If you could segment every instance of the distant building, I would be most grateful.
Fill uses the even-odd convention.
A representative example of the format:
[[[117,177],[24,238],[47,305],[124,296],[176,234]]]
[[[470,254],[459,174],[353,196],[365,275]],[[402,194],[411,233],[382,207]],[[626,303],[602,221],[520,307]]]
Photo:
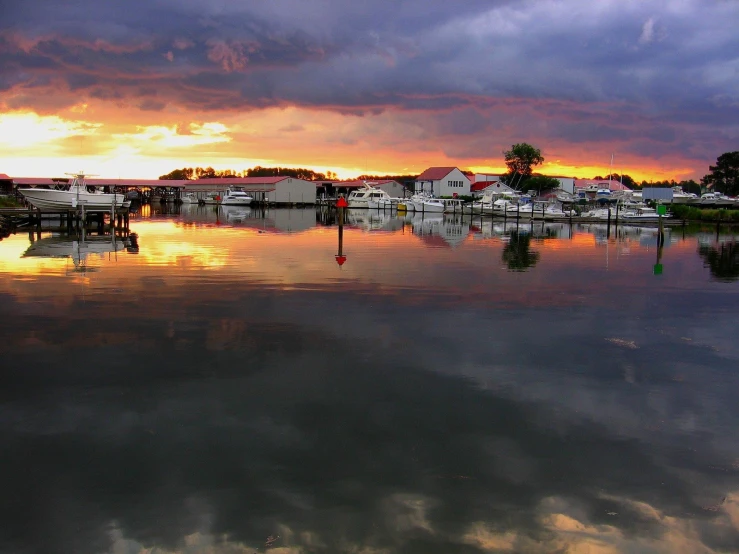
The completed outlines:
[[[415,181],[415,191],[430,193],[437,197],[447,196],[451,197],[455,195],[464,196],[470,195],[470,180],[462,171],[455,167],[431,167],[426,170],[417,177]]]
[[[569,193],[574,194],[575,184],[575,180],[573,177],[555,176],[549,176],[558,180],[560,184],[559,188],[564,190]]]

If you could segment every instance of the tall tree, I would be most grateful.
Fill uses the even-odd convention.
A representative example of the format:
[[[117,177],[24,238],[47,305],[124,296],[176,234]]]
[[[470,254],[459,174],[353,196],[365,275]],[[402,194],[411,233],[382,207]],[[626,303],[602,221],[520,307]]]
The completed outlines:
[[[739,151],[726,152],[717,158],[717,162],[715,166],[709,166],[710,173],[706,175],[701,179],[701,183],[725,194],[732,196],[739,194]]]
[[[506,164],[509,170],[510,178],[506,180],[510,184],[514,182],[514,179],[518,180],[530,176],[534,167],[543,163],[544,159],[540,150],[527,143],[518,143],[511,146],[511,149],[503,152]]]

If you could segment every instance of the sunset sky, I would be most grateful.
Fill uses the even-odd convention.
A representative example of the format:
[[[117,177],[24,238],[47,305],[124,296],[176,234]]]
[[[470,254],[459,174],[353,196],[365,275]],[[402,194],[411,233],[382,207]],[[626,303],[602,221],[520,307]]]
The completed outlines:
[[[720,0],[619,1],[407,0],[360,2],[329,0],[272,0],[268,2],[213,0],[131,0],[123,2],[37,0],[5,4],[0,39],[0,172],[15,176],[54,176],[80,169],[107,177],[153,178],[183,166],[241,170],[256,166],[300,166],[353,178],[361,173],[417,174],[430,166],[454,166],[475,171],[500,172],[504,169],[502,151],[517,142],[528,142],[541,149],[546,161],[540,171],[552,175],[590,177],[614,170],[640,179],[701,178],[719,155],[739,147],[739,2]]]

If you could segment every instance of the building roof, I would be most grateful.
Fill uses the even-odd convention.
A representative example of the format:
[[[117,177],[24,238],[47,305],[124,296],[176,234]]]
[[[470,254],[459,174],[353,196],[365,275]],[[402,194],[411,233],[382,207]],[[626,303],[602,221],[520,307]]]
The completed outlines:
[[[1,173],[0,174],[0,180],[11,180],[11,176],[10,178],[7,174]]]
[[[482,191],[492,186],[506,190],[511,190],[511,188],[504,184],[499,181],[477,181],[471,185],[471,192],[477,192]]]
[[[470,188],[471,192],[475,192],[483,190],[490,186],[497,184],[499,185],[499,181],[484,181],[475,181],[472,183]]]
[[[293,177],[285,176],[268,176],[266,177],[251,177],[241,178],[237,177],[211,178],[187,180],[132,179],[108,178],[86,178],[85,183],[91,186],[103,186],[107,185],[131,187],[163,187],[176,188],[204,186],[217,186],[226,187],[236,185],[271,185]],[[71,182],[72,177],[45,178],[29,177],[16,177],[11,179],[18,185],[38,186],[42,185],[53,186],[60,181]]]
[[[623,184],[616,180],[601,179],[597,180],[593,179],[575,179],[574,184],[575,188],[586,188],[587,186],[595,184],[601,187],[606,187],[613,191],[627,191],[632,190]]]
[[[430,167],[420,174],[416,179],[416,181],[430,181],[441,180],[454,170],[458,168],[455,167]],[[467,178],[466,174],[464,178]]]

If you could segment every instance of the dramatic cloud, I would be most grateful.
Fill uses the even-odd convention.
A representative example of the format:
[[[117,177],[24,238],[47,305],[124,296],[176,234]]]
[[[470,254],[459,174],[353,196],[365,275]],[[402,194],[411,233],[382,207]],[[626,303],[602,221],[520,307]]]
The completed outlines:
[[[427,147],[462,166],[501,165],[499,146],[526,139],[564,159],[562,167],[602,165],[615,150],[625,165],[644,172],[702,175],[721,152],[734,148],[739,137],[739,77],[735,53],[739,46],[733,23],[739,18],[739,6],[733,2],[663,1],[655,3],[470,1],[461,5],[438,2],[384,0],[367,5],[334,1],[320,2],[285,0],[254,4],[133,0],[125,6],[80,1],[63,5],[45,0],[29,5],[18,3],[4,12],[7,30],[0,35],[0,104],[6,110],[27,110],[52,115],[81,101],[97,100],[136,120],[141,111],[172,112],[213,119],[205,114],[248,114],[271,108],[326,112],[372,118],[387,112],[415,126],[444,127],[446,135],[425,134]],[[347,146],[361,138],[356,134],[336,153],[334,163],[346,167],[364,154]],[[425,162],[415,138],[406,139],[400,149],[421,168]],[[364,132],[362,138],[380,146],[390,128],[384,125],[376,135]],[[380,147],[380,165],[397,165]],[[588,160],[577,152],[581,143],[590,143]],[[588,123],[578,114],[599,115],[600,121]],[[300,124],[281,117],[278,128]],[[272,154],[290,160],[292,151]],[[156,97],[142,90],[156,89]]]

